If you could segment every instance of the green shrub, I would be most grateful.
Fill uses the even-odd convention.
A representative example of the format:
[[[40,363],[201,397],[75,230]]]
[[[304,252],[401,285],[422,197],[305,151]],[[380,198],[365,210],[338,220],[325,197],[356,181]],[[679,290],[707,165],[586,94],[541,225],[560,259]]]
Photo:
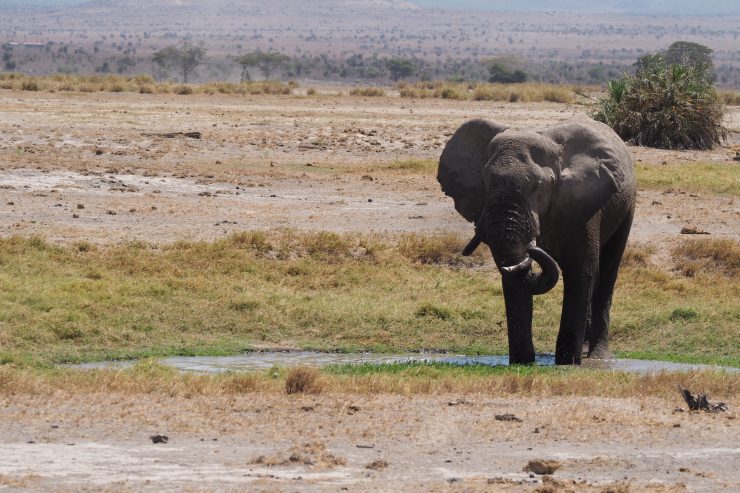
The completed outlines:
[[[593,117],[611,127],[625,140],[641,145],[666,149],[710,149],[716,144],[720,144],[729,132],[721,124],[725,109],[723,103],[714,87],[711,69],[709,65],[669,65],[661,54],[646,56],[640,59],[640,66],[634,75],[626,74],[621,78],[610,82],[606,96],[597,102]]]

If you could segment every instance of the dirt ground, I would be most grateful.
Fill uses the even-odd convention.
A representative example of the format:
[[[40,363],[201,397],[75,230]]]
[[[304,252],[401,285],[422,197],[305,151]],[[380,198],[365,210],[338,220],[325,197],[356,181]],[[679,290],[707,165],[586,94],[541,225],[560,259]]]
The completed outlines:
[[[299,228],[342,231],[417,232],[455,232],[466,236],[473,229],[453,210],[452,201],[442,194],[432,172],[425,175],[388,171],[383,164],[409,159],[437,159],[446,140],[462,121],[479,116],[517,127],[550,125],[585,110],[583,106],[548,103],[523,104],[324,96],[317,98],[255,96],[250,98],[120,94],[37,94],[0,91],[0,204],[0,236],[38,234],[55,241],[112,242],[138,240],[169,242],[179,239],[207,240],[245,229]],[[715,235],[739,237],[740,207],[734,197],[718,197],[673,190],[641,191],[632,241],[658,241],[677,236],[683,227],[693,227]],[[631,147],[635,160],[653,164],[697,161],[731,163],[736,151],[730,146],[709,152],[679,152]],[[728,119],[729,128],[740,130],[740,109],[734,107]],[[201,132],[201,138],[186,137],[185,132]]]
[[[82,398],[67,395],[15,396],[0,398],[0,490],[109,491],[530,491],[737,491],[740,429],[734,416],[674,412],[681,403],[654,399],[504,398],[489,395],[439,396],[246,395],[232,398],[214,397],[123,396],[103,394]],[[543,126],[563,120],[585,108],[558,104],[513,104],[325,96],[319,98],[17,93],[0,90],[0,236],[38,234],[52,241],[110,243],[136,239],[157,242],[218,238],[238,230],[289,228],[369,232],[456,232],[466,237],[473,229],[458,216],[432,176],[387,170],[387,163],[408,159],[437,159],[446,140],[462,121],[481,116],[516,127]],[[632,241],[663,242],[676,240],[682,227],[693,226],[718,236],[740,238],[740,207],[735,197],[658,190],[641,191]],[[736,152],[731,146],[711,152],[674,152],[631,148],[635,159],[647,163],[708,161],[730,163]],[[533,459],[558,460],[561,464],[550,479],[522,471]],[[727,125],[740,130],[740,110],[734,108]],[[496,414],[512,414],[523,421],[496,421]],[[150,435],[168,435],[168,443],[153,444]],[[200,132],[200,138],[188,137],[183,132]]]
[[[561,398],[517,398],[475,394],[426,396],[307,395],[287,396],[278,394],[188,398],[146,394],[132,396],[101,394],[78,398],[67,396],[19,396],[0,400],[0,490],[109,491],[549,491],[737,491],[740,486],[738,438],[740,431],[734,414],[699,414],[678,411],[684,403],[653,399]],[[532,460],[556,461],[560,465],[548,478],[522,470]],[[153,443],[152,436],[167,435],[168,443]],[[513,415],[510,422],[496,416]]]

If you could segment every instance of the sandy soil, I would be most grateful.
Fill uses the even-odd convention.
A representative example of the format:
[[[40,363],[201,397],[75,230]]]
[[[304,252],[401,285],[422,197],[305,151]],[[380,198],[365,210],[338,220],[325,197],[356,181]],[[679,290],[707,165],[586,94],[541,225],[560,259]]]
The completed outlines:
[[[0,400],[0,489],[53,489],[57,491],[346,491],[508,491],[574,491],[737,491],[740,485],[738,438],[740,431],[734,414],[698,414],[678,411],[680,396],[673,402],[658,399],[556,398],[500,398],[488,395],[396,396],[330,395],[283,396],[278,394],[188,398],[151,395],[129,396],[102,394],[90,396],[19,396]],[[561,465],[548,479],[522,470],[530,460],[555,460]],[[153,444],[151,435],[167,435],[168,443]],[[499,421],[495,415],[511,414],[522,421]]]
[[[432,176],[384,171],[382,164],[401,159],[436,159],[449,136],[462,121],[480,116],[518,127],[550,125],[584,111],[583,107],[549,103],[511,104],[389,98],[217,97],[119,94],[87,95],[0,92],[0,205],[0,235],[39,234],[56,241],[114,242],[134,239],[169,242],[178,239],[214,239],[237,230],[283,227],[343,231],[428,232],[451,231],[467,236],[472,228],[458,216]],[[682,227],[693,227],[716,235],[738,237],[740,208],[734,197],[700,196],[675,190],[640,192],[633,242],[676,238]],[[691,161],[731,162],[736,152],[731,146],[708,152],[682,152],[631,148],[636,160],[652,163]],[[740,129],[740,109],[727,118],[730,128]],[[199,131],[202,138],[166,134]]]

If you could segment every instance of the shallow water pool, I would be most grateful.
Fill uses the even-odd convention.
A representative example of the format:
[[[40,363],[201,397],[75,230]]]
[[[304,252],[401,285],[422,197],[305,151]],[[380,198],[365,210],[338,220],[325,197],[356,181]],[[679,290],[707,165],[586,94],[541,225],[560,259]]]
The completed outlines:
[[[182,371],[208,373],[216,373],[232,371],[250,371],[266,369],[276,366],[289,367],[302,365],[315,366],[324,366],[338,364],[369,364],[424,362],[431,363],[444,363],[460,365],[508,366],[508,355],[478,355],[474,356],[433,353],[413,353],[391,354],[365,353],[327,353],[308,351],[275,352],[250,352],[232,356],[182,356],[160,359],[160,363]],[[740,371],[738,368],[648,360],[617,359],[607,360],[594,360],[584,359],[581,367],[641,373],[654,373],[662,371],[675,372],[698,370],[723,370],[733,372]],[[123,362],[109,361],[74,365],[69,365],[74,368],[88,369],[105,368],[121,368],[132,366],[134,362]],[[554,366],[554,355],[537,355],[536,364],[542,366]]]

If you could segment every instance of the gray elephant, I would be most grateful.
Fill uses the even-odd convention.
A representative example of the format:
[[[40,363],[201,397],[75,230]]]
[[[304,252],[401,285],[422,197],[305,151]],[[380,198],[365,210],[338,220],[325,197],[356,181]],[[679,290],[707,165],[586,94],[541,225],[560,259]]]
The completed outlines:
[[[445,194],[453,198],[456,210],[466,219],[475,224],[475,235],[462,253],[469,256],[481,242],[489,246],[502,277],[511,364],[531,364],[536,359],[532,339],[532,296],[549,291],[559,279],[558,265],[562,271],[564,286],[562,313],[555,354],[556,364],[580,364],[586,341],[589,358],[611,358],[608,343],[609,315],[614,285],[631,226],[636,200],[636,179],[631,158],[623,142],[609,127],[582,116],[550,128],[518,131],[486,120],[471,120],[462,125],[449,140],[441,156],[437,178]],[[541,273],[532,269],[533,260],[541,266]]]

